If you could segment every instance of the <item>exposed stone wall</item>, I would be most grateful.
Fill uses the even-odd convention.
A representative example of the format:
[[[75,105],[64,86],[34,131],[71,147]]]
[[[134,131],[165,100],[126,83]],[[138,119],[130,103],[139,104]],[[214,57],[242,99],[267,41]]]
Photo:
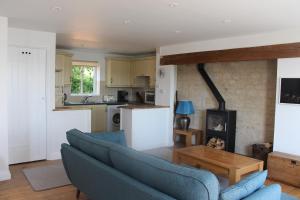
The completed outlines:
[[[276,87],[276,73],[277,65],[276,61],[252,61],[250,62],[241,62],[219,63],[206,64],[206,70],[224,98],[226,102],[226,109],[237,110],[237,120],[236,153],[251,154],[251,145],[255,143],[268,142],[273,142],[274,128],[275,105]],[[193,101],[196,111],[192,118],[191,126],[194,128],[202,128],[204,131],[205,123],[205,110],[211,108],[217,108],[217,102],[203,79],[198,72],[195,65],[184,65],[178,67],[177,87],[179,99],[189,99]]]

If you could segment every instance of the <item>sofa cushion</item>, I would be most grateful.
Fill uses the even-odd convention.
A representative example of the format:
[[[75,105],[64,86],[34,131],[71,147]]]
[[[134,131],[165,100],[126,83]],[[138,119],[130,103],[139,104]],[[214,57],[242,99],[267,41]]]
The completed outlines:
[[[76,129],[73,129],[67,132],[67,139],[70,145],[75,148],[78,149],[92,157],[106,164],[111,166],[112,164],[109,154],[109,146],[114,145],[113,143],[98,139],[80,131]]]
[[[120,146],[114,146],[110,148],[110,156],[114,167],[125,174],[147,185],[176,199],[195,200],[218,200],[219,194],[219,184],[215,175],[207,171],[183,167],[184,166],[175,165],[169,162],[150,155]]]
[[[276,184],[275,184],[265,187],[262,188],[245,198],[242,200],[264,200],[268,199],[273,200],[281,200],[281,189],[280,185]]]
[[[251,194],[262,187],[263,186],[267,176],[267,171],[262,171],[264,172],[257,172],[250,175],[243,179],[239,182],[236,184],[229,187],[221,192],[220,197],[221,200],[239,200],[244,198]]]
[[[281,195],[281,199],[279,200],[299,200],[299,198],[292,196],[291,196],[287,194],[282,192]]]
[[[123,130],[119,130],[121,131],[111,132],[100,132],[90,133],[86,133],[93,137],[99,139],[111,142],[125,146],[127,146],[126,143],[125,134]]]

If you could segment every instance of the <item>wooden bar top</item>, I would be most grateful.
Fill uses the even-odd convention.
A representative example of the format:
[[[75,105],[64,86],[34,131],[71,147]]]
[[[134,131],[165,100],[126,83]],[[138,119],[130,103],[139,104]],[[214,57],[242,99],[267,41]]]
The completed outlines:
[[[150,109],[165,108],[169,108],[169,106],[162,106],[147,104],[128,104],[130,105],[121,106],[118,108],[129,109]]]
[[[54,107],[56,108],[52,110],[54,111],[66,111],[81,110],[90,110],[92,109],[91,106],[63,106],[59,107]]]

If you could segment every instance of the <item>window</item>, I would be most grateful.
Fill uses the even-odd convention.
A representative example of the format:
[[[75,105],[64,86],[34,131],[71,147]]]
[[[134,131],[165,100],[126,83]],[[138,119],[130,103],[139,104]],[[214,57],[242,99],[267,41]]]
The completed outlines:
[[[81,96],[96,95],[97,93],[97,63],[95,62],[83,62],[77,61],[72,63],[71,87],[71,94],[74,95],[83,95]]]

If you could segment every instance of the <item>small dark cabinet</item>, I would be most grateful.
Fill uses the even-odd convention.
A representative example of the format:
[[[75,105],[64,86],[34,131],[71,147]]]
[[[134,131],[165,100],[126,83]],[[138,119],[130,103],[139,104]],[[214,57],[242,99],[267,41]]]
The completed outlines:
[[[206,120],[206,137],[205,141],[207,145],[213,143],[211,142],[218,139],[218,143],[222,143],[223,145],[223,150],[231,152],[235,152],[235,148],[236,128],[236,111],[229,110],[209,109],[208,111],[207,109]]]

